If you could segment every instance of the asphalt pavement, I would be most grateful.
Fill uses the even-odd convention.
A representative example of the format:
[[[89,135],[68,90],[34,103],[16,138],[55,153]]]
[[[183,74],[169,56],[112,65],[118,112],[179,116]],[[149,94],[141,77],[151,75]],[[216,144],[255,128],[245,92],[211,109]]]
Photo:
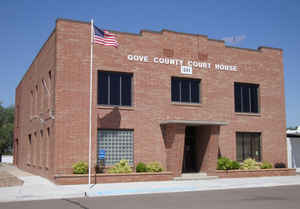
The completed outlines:
[[[51,209],[55,208],[74,209],[80,208],[85,209],[117,209],[133,209],[137,208],[150,209],[183,209],[187,208],[192,209],[206,208],[221,209],[299,209],[300,201],[299,195],[300,193],[300,186],[288,186],[274,187],[256,188],[206,191],[167,193],[159,194],[111,196],[107,197],[81,198],[70,199],[68,198],[52,200],[0,203],[0,208],[11,209],[19,208],[26,209]]]

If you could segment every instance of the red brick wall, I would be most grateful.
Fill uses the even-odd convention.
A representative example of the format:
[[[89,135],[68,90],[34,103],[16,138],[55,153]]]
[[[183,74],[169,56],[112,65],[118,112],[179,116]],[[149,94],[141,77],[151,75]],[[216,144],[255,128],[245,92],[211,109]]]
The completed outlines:
[[[284,168],[280,169],[268,169],[250,170],[233,170],[223,171],[217,170],[215,174],[221,178],[231,178],[250,177],[254,177],[273,176],[292,176],[296,175],[296,169],[291,169]]]
[[[198,152],[197,153],[197,163],[199,167],[199,171],[203,172],[207,172],[208,168],[208,164],[209,148],[210,138],[211,130],[210,126],[201,126],[197,128],[197,139],[196,144]],[[215,163],[214,161],[213,163]]]
[[[167,157],[165,167],[166,167],[168,171],[172,171],[174,176],[179,176],[181,173],[183,157],[184,149],[185,126],[172,124],[172,125],[163,126],[162,128],[163,130],[166,153]]]
[[[89,92],[90,58],[90,25],[79,23],[74,23],[66,21],[57,21],[56,30],[57,41],[56,68],[56,84],[55,88],[56,92],[55,102],[56,106],[55,135],[56,141],[55,148],[55,174],[64,174],[72,172],[72,164],[80,160],[88,162],[88,144],[89,136],[88,132],[89,128]],[[96,116],[94,112],[93,117],[93,145],[95,151],[96,137]],[[94,72],[94,79],[96,74]]]
[[[198,136],[198,140],[204,144],[199,144],[205,147],[204,149],[199,149],[203,155],[202,154],[202,159],[199,160],[201,164],[200,171],[201,172],[214,173],[216,169],[216,165],[218,154],[219,133],[219,127],[217,126],[202,126],[197,130]]]
[[[225,47],[222,41],[211,40],[204,36],[193,35],[166,31],[158,33],[142,31],[140,35],[115,32],[120,45],[118,48],[98,45],[94,45],[93,100],[92,136],[93,152],[93,164],[96,163],[97,128],[123,128],[134,129],[134,163],[141,162],[160,161],[165,168],[172,164],[167,156],[169,149],[165,143],[160,123],[166,120],[192,120],[225,121],[229,125],[220,127],[219,145],[221,154],[235,160],[236,155],[235,136],[236,132],[261,132],[262,138],[262,159],[274,163],[278,161],[286,162],[284,85],[282,55],[282,50],[263,48],[253,50]],[[40,130],[37,120],[30,125],[27,119],[29,108],[27,98],[30,94],[30,89],[27,85],[32,88],[43,72],[52,67],[55,71],[55,85],[53,89],[55,96],[55,121],[53,135],[55,141],[51,150],[53,162],[49,168],[56,174],[70,174],[72,164],[80,160],[88,161],[89,94],[90,28],[89,24],[81,22],[58,20],[55,31],[37,57],[17,89],[16,102],[21,106],[21,124],[26,129],[15,136],[25,138],[30,133]],[[120,107],[117,109],[118,119],[110,116],[116,112],[113,108],[96,105],[97,93],[97,70],[129,72],[133,74],[133,106],[129,108]],[[197,60],[199,53],[208,54],[207,62],[238,66],[238,72],[212,70],[193,68],[193,75],[184,75],[180,73],[180,66],[149,63],[132,62],[127,59],[127,54],[132,54],[163,57],[163,49],[173,49],[175,58],[187,60],[191,59]],[[201,79],[201,105],[187,105],[175,104],[171,102],[170,76],[189,77]],[[234,82],[240,82],[255,83],[260,85],[260,114],[239,114],[234,112]],[[173,146],[183,147],[183,127],[174,140],[181,143]],[[177,160],[177,168],[181,168],[183,151],[176,154]],[[48,45],[55,49],[55,59],[53,59],[53,51],[47,52]],[[20,155],[24,157],[27,149],[24,144]],[[44,59],[40,58],[43,51],[48,56]],[[19,166],[25,167],[25,160]],[[34,168],[35,172],[42,170]],[[178,169],[175,175],[180,175]],[[101,119],[106,118],[105,123]],[[37,72],[36,68],[42,69]]]
[[[150,181],[166,181],[174,179],[171,172],[161,172],[159,173],[141,173],[119,174],[97,174],[92,176],[91,179],[91,183],[94,184],[105,183],[126,182]],[[56,175],[54,179],[55,183],[60,184],[66,185],[71,184],[87,184],[88,182],[88,175],[86,174],[82,175],[75,174],[71,175]]]
[[[32,63],[16,89],[16,95],[15,106],[18,107],[15,112],[14,139],[15,150],[14,155],[14,162],[18,167],[30,172],[47,177],[51,177],[55,173],[53,168],[54,152],[54,142],[55,138],[53,137],[54,127],[54,121],[50,116],[50,111],[55,111],[55,102],[54,104],[55,93],[54,89],[55,83],[55,74],[56,34],[54,30]],[[29,142],[29,135],[31,135],[31,145]],[[18,139],[18,145],[16,145],[16,139]],[[44,85],[42,80],[44,80],[45,85]]]

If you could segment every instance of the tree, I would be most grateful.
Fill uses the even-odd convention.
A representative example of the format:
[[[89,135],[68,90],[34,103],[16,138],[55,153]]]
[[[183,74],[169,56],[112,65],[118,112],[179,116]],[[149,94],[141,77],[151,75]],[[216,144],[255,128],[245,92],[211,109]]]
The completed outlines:
[[[0,126],[1,128],[4,122],[4,117],[5,113],[4,115],[4,109],[1,102],[0,103]]]
[[[12,106],[6,108],[2,106],[2,104],[0,101],[0,155],[3,154],[10,154],[12,150],[13,142],[14,116],[14,107]]]

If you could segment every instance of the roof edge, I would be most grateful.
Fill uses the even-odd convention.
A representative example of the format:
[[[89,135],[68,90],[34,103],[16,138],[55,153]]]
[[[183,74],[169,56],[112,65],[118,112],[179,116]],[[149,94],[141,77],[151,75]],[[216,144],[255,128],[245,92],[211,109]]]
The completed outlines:
[[[171,124],[175,124],[188,125],[192,126],[209,125],[217,125],[221,126],[228,125],[228,122],[222,121],[213,121],[197,120],[165,120],[167,121],[163,121],[159,124],[164,125]]]
[[[246,48],[237,47],[233,46],[229,46],[225,45],[225,41],[223,40],[214,39],[210,38],[206,35],[189,33],[173,31],[174,30],[163,29],[160,31],[156,31],[144,29],[143,29],[138,33],[124,32],[113,30],[107,30],[110,32],[118,34],[123,34],[137,36],[142,36],[144,32],[156,34],[163,34],[164,32],[168,32],[177,34],[194,36],[199,37],[207,38],[208,41],[212,41],[222,43],[224,43],[225,48],[230,48],[235,49],[246,50],[250,51],[261,52],[261,49],[267,49],[283,51],[284,50],[280,48],[276,48],[265,46],[260,46],[256,49]],[[62,18],[58,18],[57,17],[56,22],[60,21],[64,21],[73,22],[84,24],[90,24],[90,22],[84,21],[75,20]]]
[[[279,48],[270,47],[266,46],[259,46],[257,50],[260,50],[265,48],[266,49],[276,50],[283,51],[283,49]]]
[[[72,22],[86,24],[90,24],[90,22],[84,21],[75,20],[64,18],[57,18],[56,21],[56,23],[60,21]]]

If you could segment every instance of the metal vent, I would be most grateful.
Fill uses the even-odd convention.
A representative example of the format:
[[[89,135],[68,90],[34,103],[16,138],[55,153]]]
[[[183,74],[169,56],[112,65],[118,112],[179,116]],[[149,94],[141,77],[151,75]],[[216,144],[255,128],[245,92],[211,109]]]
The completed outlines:
[[[163,49],[163,55],[166,57],[173,57],[174,55],[174,50],[170,49]]]
[[[201,61],[207,61],[208,57],[208,54],[202,53],[198,53],[198,59]]]

